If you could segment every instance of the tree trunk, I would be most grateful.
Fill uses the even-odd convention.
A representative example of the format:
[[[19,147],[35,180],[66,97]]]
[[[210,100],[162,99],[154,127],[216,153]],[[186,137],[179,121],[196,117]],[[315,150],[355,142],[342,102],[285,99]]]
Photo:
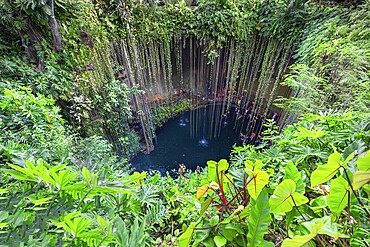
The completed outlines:
[[[54,45],[54,46],[57,52],[60,53],[62,49],[62,42],[60,32],[59,32],[57,20],[56,20],[54,12],[54,0],[50,0],[50,4],[51,14],[49,20],[50,27],[53,39]]]

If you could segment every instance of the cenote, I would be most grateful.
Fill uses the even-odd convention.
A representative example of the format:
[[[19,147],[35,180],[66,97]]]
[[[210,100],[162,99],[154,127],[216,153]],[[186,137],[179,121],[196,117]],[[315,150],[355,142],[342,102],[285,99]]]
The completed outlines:
[[[250,123],[248,117],[238,117],[234,108],[230,108],[225,114],[215,117],[222,109],[222,106],[203,106],[196,109],[183,112],[167,122],[160,128],[156,132],[156,138],[155,149],[149,154],[140,153],[131,160],[132,165],[139,171],[158,170],[162,173],[179,168],[179,164],[183,164],[189,169],[195,170],[198,166],[203,168],[208,160],[216,160],[228,158],[233,145],[241,145],[242,141],[240,133],[245,131]],[[261,127],[260,124],[256,124],[246,135],[250,136],[252,131],[257,131],[256,129]],[[253,142],[249,138],[245,141]]]

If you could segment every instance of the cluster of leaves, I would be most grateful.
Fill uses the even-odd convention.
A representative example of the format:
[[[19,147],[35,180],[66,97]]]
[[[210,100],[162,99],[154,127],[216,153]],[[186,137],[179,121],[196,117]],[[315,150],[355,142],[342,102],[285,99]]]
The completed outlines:
[[[207,177],[203,177],[201,185],[197,190],[196,196],[200,203],[195,205],[199,213],[199,218],[187,226],[179,239],[180,246],[225,246],[229,245],[240,246],[274,246],[274,244],[285,246],[302,246],[306,244],[320,246],[363,246],[370,235],[368,224],[370,217],[368,204],[370,191],[369,183],[370,145],[369,135],[370,125],[365,116],[344,115],[308,115],[298,123],[287,127],[282,134],[269,140],[274,144],[269,148],[247,146],[234,148],[231,167],[226,160],[209,161]]]
[[[194,193],[200,181],[197,173],[188,174],[188,178],[182,177],[175,180],[169,176],[163,177],[157,172],[146,178],[146,173],[135,173],[131,175],[124,159],[119,161],[113,154],[112,147],[103,138],[96,136],[82,138],[66,129],[64,122],[59,113],[60,109],[54,105],[55,101],[40,94],[35,95],[30,88],[23,87],[17,90],[9,89],[3,84],[1,88],[0,126],[3,131],[0,140],[0,202],[1,206],[0,229],[0,242],[13,246],[25,245],[30,246],[50,246],[67,244],[71,246],[97,246],[101,245],[136,246],[158,245],[159,246],[174,245],[183,223],[196,219],[197,215],[191,207],[185,209],[183,205],[190,205],[197,200],[188,193]]]
[[[208,162],[208,168],[202,172],[187,172],[175,179],[155,172],[148,176],[144,173],[128,174],[117,169],[116,161],[108,151],[109,147],[101,138],[81,140],[75,143],[64,128],[57,108],[53,106],[53,101],[41,95],[35,96],[30,89],[17,90],[4,89],[1,108],[1,127],[7,130],[7,135],[1,138],[1,194],[2,216],[0,220],[0,241],[15,245],[20,244],[49,246],[65,243],[74,246],[118,245],[123,246],[172,246],[178,244],[183,247],[191,244],[195,246],[262,245],[273,246],[272,242],[281,243],[285,246],[300,246],[306,243],[321,245],[343,245],[360,246],[369,236],[368,222],[369,162],[370,126],[366,116],[350,115],[307,115],[298,123],[287,127],[280,136],[268,138],[271,148],[246,146],[234,148],[231,167],[226,160]],[[55,147],[65,151],[59,153]]]
[[[152,110],[152,118],[153,124],[156,128],[160,127],[166,122],[170,119],[182,112],[190,108],[191,104],[190,100],[185,99],[174,103],[159,106],[155,106]]]
[[[39,53],[40,57],[44,62],[44,69],[40,70],[30,65],[30,61],[26,59],[26,57],[18,55],[13,50],[13,54],[0,54],[1,61],[0,66],[1,73],[0,76],[2,82],[8,84],[8,88],[16,88],[20,86],[28,87],[37,92],[44,94],[51,98],[68,100],[70,98],[70,94],[73,90],[74,86],[74,72],[73,70],[75,61],[68,60],[71,62],[67,64],[63,58],[68,58],[68,55],[66,51],[61,54],[52,53],[46,54],[42,52]],[[63,59],[65,62],[62,64],[59,62]]]
[[[305,37],[297,50],[295,57],[298,63],[291,67],[291,74],[285,78],[284,84],[293,88],[296,92],[296,97],[291,100],[285,101],[284,107],[294,112],[316,112],[321,110],[334,109],[361,111],[368,112],[370,104],[369,91],[369,70],[370,58],[369,56],[370,32],[368,27],[370,22],[369,15],[369,4],[363,4],[354,9],[338,8],[340,7],[326,8],[324,12],[316,10],[317,17],[310,21],[305,29]]]
[[[114,157],[111,146],[100,137],[94,136],[86,139],[82,139],[65,128],[64,122],[59,114],[59,108],[54,105],[54,101],[40,94],[34,95],[30,88],[23,87],[17,90],[7,89],[5,85],[1,85],[0,125],[2,132],[0,143],[0,195],[1,212],[0,223],[0,242],[15,246],[23,245],[32,246],[49,246],[68,243],[72,246],[96,246],[110,243],[125,246],[125,242],[129,240],[139,227],[138,225],[131,226],[131,221],[123,220],[124,214],[130,208],[129,213],[142,212],[140,206],[141,201],[136,194],[130,203],[127,198],[140,188],[140,183],[145,177],[145,173],[135,173],[130,176],[124,160],[119,161]],[[139,210],[135,211],[127,205],[134,202],[139,206]],[[143,231],[139,237],[144,241],[147,237]],[[118,167],[126,172],[117,170]]]
[[[189,7],[185,1],[177,1],[166,3],[161,6],[154,4],[140,4],[134,1],[123,4],[120,1],[112,0],[107,3],[101,3],[102,9],[99,14],[102,23],[106,23],[107,27],[114,32],[116,37],[119,32],[123,38],[127,31],[121,31],[127,29],[124,23],[129,23],[129,27],[136,37],[142,41],[149,40],[157,40],[166,41],[170,40],[173,33],[180,33],[186,35],[195,35],[203,42],[207,44],[212,48],[222,47],[230,38],[234,38],[238,40],[247,40],[253,32],[260,32],[264,35],[274,36],[282,38],[287,36],[296,37],[300,33],[307,15],[305,1],[298,0],[294,1],[234,1],[224,0],[200,1],[196,4]]]

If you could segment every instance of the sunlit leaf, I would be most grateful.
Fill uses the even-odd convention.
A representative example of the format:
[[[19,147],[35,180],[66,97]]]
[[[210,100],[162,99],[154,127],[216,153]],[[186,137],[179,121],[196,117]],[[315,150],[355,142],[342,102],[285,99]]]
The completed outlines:
[[[208,208],[212,202],[213,198],[210,197],[201,204],[200,217],[203,215]]]
[[[209,187],[208,185],[204,185],[202,186],[197,188],[196,196],[197,200],[200,200],[207,191],[208,191]]]
[[[316,236],[316,233],[312,233],[310,234],[301,236],[297,235],[292,238],[294,239],[285,239],[282,244],[281,247],[298,247],[302,246],[307,243]]]
[[[253,205],[248,220],[248,233],[247,238],[248,242],[248,246],[259,246],[264,239],[264,235],[268,232],[268,225],[271,223],[270,208],[268,201],[268,195],[265,189],[259,195],[254,206]]]
[[[261,160],[257,160],[253,163],[252,161],[248,160],[246,161],[245,162],[245,170],[247,174],[251,176],[251,175],[253,171],[257,171],[262,169],[262,165],[263,165]]]
[[[285,170],[285,174],[284,179],[292,179],[296,184],[296,191],[300,193],[305,193],[305,185],[302,180],[302,176],[293,162],[289,162],[286,167]]]
[[[319,223],[314,225],[311,230],[310,234],[304,235],[303,236],[297,235],[292,238],[294,239],[285,239],[282,244],[281,247],[299,247],[304,245],[307,243],[316,236],[318,232],[322,227],[324,223],[322,222]]]
[[[297,139],[304,139],[308,138],[310,139],[314,139],[327,135],[327,133],[321,130],[309,130],[305,128],[302,126],[297,126],[297,130],[300,132],[297,132],[293,135],[297,137]]]
[[[226,245],[227,241],[227,239],[223,237],[218,235],[219,236],[215,236],[214,239],[214,241],[217,247],[221,247]]]
[[[269,178],[269,176],[267,172],[260,170],[256,170],[258,171],[252,172],[252,177],[249,179],[252,179],[247,186],[248,193],[249,193],[252,198],[256,200],[259,194],[265,185],[268,184]]]
[[[271,209],[270,211],[273,213],[280,213],[287,212],[291,211],[293,207],[295,202],[296,206],[299,206],[308,202],[309,200],[305,196],[300,194],[297,192],[295,192],[296,188],[295,182],[290,179],[286,179],[278,185],[274,192],[272,196],[270,197],[269,202]]]
[[[311,232],[313,232],[315,227],[323,225],[320,227],[317,233],[322,234],[324,234],[334,238],[335,240],[339,238],[348,238],[348,236],[338,231],[338,226],[340,226],[336,223],[333,223],[331,217],[329,216],[325,216],[321,218],[316,218],[312,220],[309,222],[303,222],[302,225]]]
[[[364,171],[370,171],[370,151],[368,151],[364,157],[359,157],[357,163],[359,170]]]
[[[179,245],[179,247],[188,247],[189,245],[194,231],[195,223],[191,223],[184,233],[180,235],[178,239]]]
[[[84,178],[87,182],[89,182],[93,179],[93,175],[92,174],[86,167],[82,167],[82,174]]]
[[[311,186],[314,187],[315,185],[323,183],[328,181],[333,177],[334,177],[336,173],[341,166],[341,156],[337,151],[329,156],[327,164],[319,166],[316,170],[312,172],[311,177]]]
[[[370,182],[370,171],[356,171],[353,178],[353,189],[356,190],[360,188],[366,184]]]
[[[212,161],[212,160],[207,162],[208,170],[208,177],[210,181],[213,181],[218,182],[218,181],[220,178],[221,172],[223,172],[227,170],[229,166],[229,165],[226,159],[222,159],[218,162]]]
[[[328,205],[333,214],[340,214],[343,209],[348,205],[348,196],[350,192],[350,188],[348,184],[346,179],[340,177],[331,181],[330,192],[327,198]]]

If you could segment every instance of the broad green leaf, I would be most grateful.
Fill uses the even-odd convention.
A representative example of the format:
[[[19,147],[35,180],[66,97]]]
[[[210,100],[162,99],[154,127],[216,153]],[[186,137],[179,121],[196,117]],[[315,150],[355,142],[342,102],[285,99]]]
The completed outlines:
[[[338,152],[335,152],[329,156],[327,164],[319,166],[316,170],[312,172],[311,177],[311,187],[313,187],[317,185],[317,184],[321,184],[328,181],[333,177],[334,177],[338,170],[341,166],[341,161],[342,157],[341,156]]]
[[[360,155],[363,155],[366,150],[366,144],[362,141],[356,141],[354,142],[348,146],[343,150],[342,157],[345,159],[355,152],[356,152]]]
[[[334,238],[336,241],[339,237],[342,238],[348,238],[348,236],[339,232],[338,231],[338,225],[337,223],[333,223],[331,217],[329,216],[325,216],[321,218],[316,218],[309,222],[303,222],[302,224],[311,232],[313,231],[315,226],[320,226],[322,223],[322,226],[318,231],[319,234],[324,234]]]
[[[320,211],[325,208],[327,207],[327,205],[326,196],[320,196],[316,198],[311,200],[310,203],[310,207],[314,212],[316,211]]]
[[[221,236],[215,236],[214,239],[214,241],[217,247],[221,247],[225,245],[226,245],[227,241],[227,239]]]
[[[218,180],[216,170],[217,162],[216,162],[212,160],[211,161],[207,161],[208,171],[208,175],[209,181],[213,181],[217,182]]]
[[[6,218],[7,220],[7,218],[9,214],[8,212],[4,211],[0,211],[0,222],[3,222]]]
[[[364,157],[359,157],[357,163],[359,170],[364,171],[370,171],[370,151],[368,151]]]
[[[201,204],[200,217],[203,215],[208,208],[211,203],[213,199],[213,198],[210,197]]]
[[[208,177],[210,181],[213,181],[218,182],[219,178],[219,174],[220,175],[222,171],[226,171],[227,170],[229,165],[226,159],[221,159],[218,163],[212,160],[207,162],[208,170]]]
[[[293,162],[289,162],[286,167],[285,170],[285,174],[284,179],[292,179],[296,184],[296,191],[300,193],[305,193],[305,185],[302,180],[302,176]]]
[[[197,246],[201,243],[204,243],[205,239],[208,237],[211,230],[212,229],[207,229],[209,230],[203,230],[194,232],[193,236],[194,240],[193,244],[191,245],[193,246]]]
[[[297,139],[304,139],[308,138],[311,139],[315,139],[323,136],[327,134],[327,133],[321,130],[309,130],[301,126],[298,126],[297,129],[300,132],[297,132],[293,135],[297,137]]]
[[[366,184],[370,182],[370,171],[356,171],[353,178],[353,189],[356,190],[360,188]]]
[[[89,182],[93,179],[93,175],[92,174],[86,167],[82,167],[82,174],[84,178],[87,182]]]
[[[295,204],[298,206],[302,205],[310,201],[309,200],[309,199],[303,195],[297,192],[294,192],[291,196],[292,200],[294,200]]]
[[[319,222],[321,223],[316,224],[313,226],[311,231],[310,234],[304,235],[303,236],[297,235],[292,238],[294,239],[285,239],[282,244],[281,247],[299,247],[304,245],[307,243],[317,235],[318,231],[322,228],[323,224],[323,222]]]
[[[269,178],[269,176],[267,172],[261,170],[257,170],[257,171],[252,172],[252,179],[247,186],[247,188],[248,192],[253,199],[256,200],[259,194],[263,188],[268,182]]]
[[[273,213],[280,213],[287,212],[291,211],[293,207],[295,202],[297,206],[299,206],[308,202],[309,200],[305,196],[300,194],[297,192],[295,192],[296,188],[296,185],[294,181],[290,179],[286,179],[278,185],[274,192],[272,196],[270,197],[269,202],[271,209],[270,211]]]
[[[221,159],[218,163],[218,172],[225,171],[228,169],[229,165],[227,160],[225,159]]]
[[[195,223],[191,223],[184,233],[180,235],[178,239],[179,243],[179,247],[188,247],[190,243],[192,236],[192,235],[194,231]]]
[[[103,227],[101,228],[106,229],[108,227],[109,221],[110,220],[105,220],[100,216],[98,214],[97,221],[100,227]]]
[[[243,227],[238,223],[228,223],[230,224],[226,224],[225,229],[234,230],[240,234],[244,234],[245,233]]]
[[[197,200],[200,200],[207,191],[208,191],[209,187],[208,185],[204,185],[202,186],[197,188],[196,196]]]
[[[247,174],[251,176],[251,175],[253,171],[257,171],[262,169],[262,162],[261,160],[257,160],[253,163],[252,161],[248,160],[246,161],[245,162],[245,170]]]
[[[327,198],[328,205],[333,214],[339,215],[342,211],[348,204],[348,195],[350,192],[350,188],[347,182],[343,177],[340,177],[331,181],[330,192]]]
[[[260,245],[264,239],[264,235],[268,232],[268,227],[271,221],[270,208],[268,202],[268,195],[265,189],[259,195],[254,206],[252,206],[251,212],[248,218],[248,233],[247,238],[248,242],[248,246],[252,247]]]
[[[235,230],[231,228],[227,228],[227,225],[231,225],[233,223],[229,223],[229,224],[223,226],[222,229],[222,235],[229,241],[233,241],[237,234],[236,230]]]
[[[285,239],[282,244],[281,247],[298,247],[302,246],[307,243],[317,235],[313,233],[311,234],[300,236],[298,235],[293,237],[293,239]]]

